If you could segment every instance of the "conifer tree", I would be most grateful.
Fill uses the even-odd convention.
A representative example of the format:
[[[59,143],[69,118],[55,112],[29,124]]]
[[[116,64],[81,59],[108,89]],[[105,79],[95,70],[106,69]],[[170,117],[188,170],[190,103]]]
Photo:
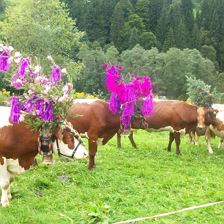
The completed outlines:
[[[166,51],[170,48],[173,47],[175,47],[176,46],[174,38],[174,32],[172,28],[171,26],[166,36],[166,38],[163,45],[163,50]]]
[[[124,26],[124,23],[128,20],[129,16],[133,11],[134,10],[132,5],[130,1],[128,0],[120,0],[116,5],[113,11],[113,14],[111,24],[111,34],[112,40],[116,48],[117,48],[120,50],[122,50],[122,44],[128,40],[123,39],[123,35],[122,34]]]
[[[197,23],[195,23],[192,31],[191,40],[191,47],[194,48],[198,49],[199,50],[201,46],[201,38],[200,31],[198,27]]]

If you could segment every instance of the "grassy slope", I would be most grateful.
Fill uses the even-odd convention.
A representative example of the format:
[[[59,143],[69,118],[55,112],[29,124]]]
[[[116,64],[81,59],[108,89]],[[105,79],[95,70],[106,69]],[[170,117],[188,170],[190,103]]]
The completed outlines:
[[[79,161],[71,162],[59,161],[52,167],[39,166],[17,177],[12,187],[13,199],[9,208],[0,208],[0,224],[30,223],[34,224],[45,223],[93,223],[112,222],[162,213],[196,205],[223,200],[224,196],[223,176],[224,172],[224,152],[218,149],[212,156],[207,153],[204,139],[201,138],[199,147],[188,144],[188,138],[184,137],[181,145],[182,151],[182,156],[176,156],[174,152],[169,153],[163,149],[167,146],[168,133],[148,133],[139,130],[135,138],[139,146],[137,150],[132,149],[127,139],[123,139],[123,147],[120,151],[116,147],[116,142],[113,138],[107,145],[98,150],[96,160],[97,168],[89,173],[86,168],[87,161]],[[218,224],[224,223],[223,205],[218,205],[213,207],[201,209],[151,221],[146,221],[141,223],[198,223],[212,223]],[[213,139],[213,146],[217,147],[217,142]]]

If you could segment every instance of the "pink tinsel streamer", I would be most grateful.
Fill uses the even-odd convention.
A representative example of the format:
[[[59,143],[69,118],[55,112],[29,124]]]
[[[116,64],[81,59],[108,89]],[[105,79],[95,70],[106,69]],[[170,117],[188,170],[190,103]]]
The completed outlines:
[[[153,99],[153,97],[151,96],[149,97],[143,101],[143,104],[141,110],[143,116],[150,116],[153,112],[154,108]]]
[[[122,70],[122,66],[113,66],[115,65],[110,66],[106,64],[103,66],[106,70],[106,84],[107,88],[111,94],[110,100],[109,107],[112,113],[117,114],[120,110],[122,111],[121,120],[122,125],[124,129],[130,128],[131,119],[134,114],[136,101],[141,98],[143,101],[141,109],[142,116],[150,116],[153,111],[153,102],[152,83],[150,77],[146,76],[141,77],[136,75],[131,82],[127,83],[123,82],[121,76],[119,72]]]
[[[134,112],[134,102],[129,102],[125,104],[124,107],[123,112],[121,116],[121,120],[122,126],[125,128],[123,129],[128,129],[130,128],[131,120],[132,116]]]
[[[110,111],[114,114],[117,114],[119,112],[121,105],[118,95],[116,93],[112,93],[110,97],[109,106]]]

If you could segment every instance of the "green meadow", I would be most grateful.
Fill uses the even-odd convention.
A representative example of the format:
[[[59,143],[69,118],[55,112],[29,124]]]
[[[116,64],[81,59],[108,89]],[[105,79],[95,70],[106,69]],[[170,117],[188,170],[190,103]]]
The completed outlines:
[[[13,197],[8,208],[0,208],[0,224],[7,224],[59,224],[113,223],[119,221],[169,212],[196,205],[219,201],[224,199],[224,151],[217,149],[217,139],[213,139],[212,144],[216,149],[213,155],[208,154],[204,138],[200,137],[199,146],[189,144],[188,136],[183,136],[181,144],[181,156],[176,156],[174,144],[171,153],[165,151],[168,141],[168,132],[150,133],[139,131],[134,136],[139,149],[133,149],[127,138],[122,138],[122,149],[116,149],[116,138],[112,139],[107,145],[99,147],[96,158],[96,168],[92,171],[87,171],[87,160],[75,161],[59,160],[57,156],[55,165],[49,166],[39,165],[16,177],[12,187],[12,193]],[[185,223],[206,224],[224,224],[224,204],[214,206],[185,212],[152,220],[143,221],[138,223],[173,224]]]

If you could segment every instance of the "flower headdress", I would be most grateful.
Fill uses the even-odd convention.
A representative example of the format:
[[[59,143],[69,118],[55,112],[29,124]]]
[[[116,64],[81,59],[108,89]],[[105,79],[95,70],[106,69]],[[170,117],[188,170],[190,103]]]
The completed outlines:
[[[19,52],[12,54],[13,48],[2,45],[0,45],[0,72],[9,72],[11,64],[15,64],[17,68],[13,74],[11,80],[11,84],[14,89],[21,89],[25,92],[19,96],[12,96],[11,101],[11,108],[10,121],[17,124],[22,118],[22,114],[25,118],[25,121],[30,127],[36,131],[40,129],[49,128],[53,130],[57,125],[64,121],[68,110],[72,103],[72,93],[73,87],[72,83],[67,83],[64,85],[61,79],[62,77],[62,72],[67,70],[61,68],[56,64],[51,56],[47,56],[52,63],[52,70],[50,78],[42,74],[41,67],[40,65],[33,65],[31,59],[28,57],[23,58]]]
[[[122,77],[119,72],[123,69],[122,66],[118,66],[105,64],[104,67],[106,70],[106,85],[108,90],[111,94],[110,98],[109,107],[112,113],[117,114],[121,112],[121,123],[124,129],[129,129],[130,127],[131,119],[135,112],[138,108],[136,109],[137,101],[141,99],[142,100],[141,111],[141,116],[150,116],[153,111],[153,100],[152,83],[149,76],[140,76],[134,75],[132,80],[126,84],[122,79]]]

